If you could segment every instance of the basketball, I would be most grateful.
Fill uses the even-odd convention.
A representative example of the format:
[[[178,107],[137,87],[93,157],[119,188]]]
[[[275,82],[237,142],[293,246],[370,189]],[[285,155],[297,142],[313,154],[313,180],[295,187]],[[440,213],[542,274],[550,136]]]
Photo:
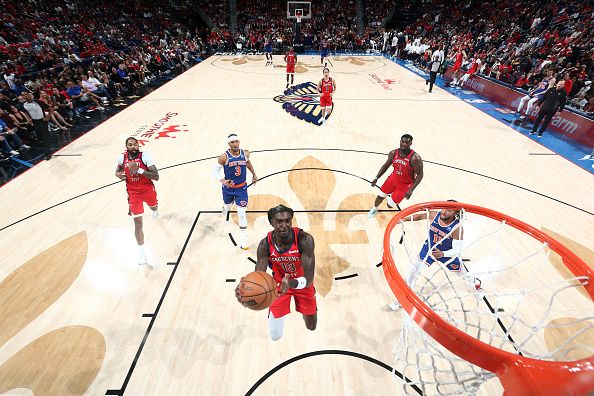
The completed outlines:
[[[276,282],[270,274],[262,271],[254,271],[243,277],[238,286],[239,299],[243,306],[256,311],[262,310],[268,308],[277,297],[277,291]]]

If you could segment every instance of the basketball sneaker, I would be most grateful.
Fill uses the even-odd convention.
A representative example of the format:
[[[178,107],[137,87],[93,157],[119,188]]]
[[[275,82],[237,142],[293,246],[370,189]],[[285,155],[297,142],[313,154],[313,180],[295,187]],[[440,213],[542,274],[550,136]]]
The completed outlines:
[[[482,284],[481,280],[475,277],[472,277],[472,281],[475,289],[476,295],[478,299],[483,299],[485,295],[485,293],[481,286]]]
[[[368,213],[368,218],[373,218],[376,214],[378,212],[378,208],[374,207],[370,209]]]
[[[396,208],[397,206],[397,205],[393,200],[391,197],[391,195],[388,195],[387,198],[387,206],[390,208]]]
[[[401,305],[396,301],[394,301],[389,304],[389,309],[392,311],[396,311],[400,309],[401,307]]]
[[[247,239],[247,237],[241,237],[240,240],[239,247],[243,250],[249,250],[249,245]]]
[[[139,258],[138,265],[145,265],[147,264],[147,260],[146,253],[143,251],[139,251]]]

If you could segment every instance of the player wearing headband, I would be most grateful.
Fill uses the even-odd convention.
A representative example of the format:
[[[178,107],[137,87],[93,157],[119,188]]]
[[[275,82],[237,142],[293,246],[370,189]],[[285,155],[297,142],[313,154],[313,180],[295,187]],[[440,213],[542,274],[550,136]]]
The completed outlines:
[[[230,148],[218,157],[218,163],[213,167],[213,176],[222,183],[222,188],[223,204],[222,213],[225,220],[229,211],[234,203],[236,204],[240,233],[239,247],[245,250],[248,250],[247,225],[247,218],[246,211],[248,203],[247,183],[246,178],[246,169],[250,171],[252,175],[252,183],[256,183],[258,179],[249,158],[251,153],[247,150],[240,149],[240,140],[237,134],[233,133],[228,135],[227,141]],[[223,169],[223,175],[220,174]]]

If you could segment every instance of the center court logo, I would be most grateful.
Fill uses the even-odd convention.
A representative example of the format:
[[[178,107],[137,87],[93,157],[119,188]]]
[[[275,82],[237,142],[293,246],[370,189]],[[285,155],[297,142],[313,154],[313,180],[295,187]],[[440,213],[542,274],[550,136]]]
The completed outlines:
[[[274,101],[282,104],[282,108],[291,115],[297,118],[316,125],[321,125],[322,113],[319,100],[320,96],[316,84],[312,82],[307,82],[296,85],[285,90],[283,95],[279,95],[273,98]],[[333,103],[330,115],[332,114],[334,104]]]

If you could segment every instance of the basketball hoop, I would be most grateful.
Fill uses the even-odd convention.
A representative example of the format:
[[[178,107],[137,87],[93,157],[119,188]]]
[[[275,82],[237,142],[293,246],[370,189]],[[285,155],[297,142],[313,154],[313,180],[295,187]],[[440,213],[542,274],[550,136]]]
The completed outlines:
[[[303,14],[302,10],[296,10],[295,15],[296,21],[299,25],[300,24],[303,16]]]
[[[594,345],[574,347],[575,342],[593,327],[594,271],[575,254],[555,239],[530,225],[493,210],[474,205],[452,202],[429,202],[412,206],[397,213],[386,228],[383,245],[383,267],[386,278],[399,303],[408,314],[395,353],[399,372],[406,381],[401,383],[407,393],[415,386],[426,394],[472,394],[491,377],[498,376],[506,395],[587,395],[594,390]],[[432,219],[429,210],[460,209],[460,226],[464,228],[463,249],[456,257],[462,262],[461,256],[483,244],[487,247],[476,262],[473,255],[473,271],[455,274],[437,259],[431,266],[413,264],[420,246],[427,237]],[[569,301],[576,303],[573,314],[583,315],[561,330],[555,315],[564,316],[562,307]],[[465,281],[480,275],[486,296],[473,296],[474,288]],[[553,348],[543,341],[549,330],[560,335],[558,347]],[[549,259],[551,252],[558,254],[562,263],[554,268]],[[410,260],[407,282],[400,273]],[[467,245],[477,230],[489,230]],[[418,221],[419,214],[426,213],[425,225]],[[486,250],[493,255],[483,260]],[[535,246],[525,246],[527,241]],[[589,314],[581,310],[585,306]]]

